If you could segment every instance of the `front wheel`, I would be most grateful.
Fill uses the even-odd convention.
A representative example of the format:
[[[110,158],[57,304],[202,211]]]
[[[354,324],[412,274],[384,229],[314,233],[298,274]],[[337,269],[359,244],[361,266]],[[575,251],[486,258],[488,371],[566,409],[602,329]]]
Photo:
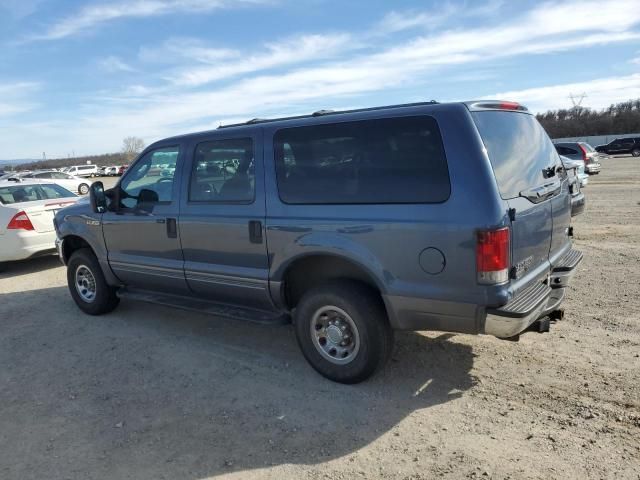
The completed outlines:
[[[105,280],[104,275],[96,257],[90,249],[81,249],[76,251],[71,256],[67,268],[67,274],[68,286],[72,297],[79,308],[84,312],[91,315],[100,315],[110,312],[116,308],[119,302],[115,288],[108,285]]]
[[[296,336],[303,354],[314,369],[327,378],[340,383],[353,384],[365,380],[386,363],[393,345],[393,331],[389,325],[384,306],[380,298],[366,286],[354,282],[336,281],[315,288],[307,292],[299,302],[294,315]]]
[[[89,187],[88,185],[83,183],[84,184],[79,185],[79,186],[78,190],[81,195],[85,195],[89,193]]]
[[[633,157],[640,157],[640,149],[633,149],[635,150],[631,150],[633,151],[631,152]]]

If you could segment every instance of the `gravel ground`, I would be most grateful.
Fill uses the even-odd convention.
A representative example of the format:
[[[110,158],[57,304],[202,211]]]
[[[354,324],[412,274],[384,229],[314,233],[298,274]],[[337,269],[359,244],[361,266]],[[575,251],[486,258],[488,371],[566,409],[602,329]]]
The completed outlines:
[[[526,333],[517,344],[488,337],[421,332],[399,334],[393,360],[381,374],[358,386],[342,386],[322,379],[306,364],[298,349],[290,326],[268,327],[126,301],[113,314],[96,318],[81,314],[66,291],[64,270],[53,257],[13,265],[0,279],[0,479],[203,479],[220,475],[245,479],[389,478],[408,479],[435,478],[640,479],[640,159],[605,159],[602,172],[586,187],[587,212],[575,220],[576,244],[586,255],[565,303],[567,316],[547,334]]]

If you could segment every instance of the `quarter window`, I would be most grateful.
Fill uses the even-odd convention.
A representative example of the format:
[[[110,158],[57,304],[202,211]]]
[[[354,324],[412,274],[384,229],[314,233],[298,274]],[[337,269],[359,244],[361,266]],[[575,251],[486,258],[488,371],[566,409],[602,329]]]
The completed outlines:
[[[249,138],[237,138],[204,142],[197,145],[192,168],[189,198],[191,202],[251,203],[254,199],[255,185],[255,169],[253,140]]]
[[[426,116],[415,116],[339,123],[284,129],[277,132],[274,138],[274,144],[277,178],[280,197],[285,203],[298,204],[371,204],[404,203],[434,203],[446,201],[450,194],[449,174],[440,132],[434,118]]]
[[[120,186],[120,203],[123,208],[134,208],[161,203],[170,203],[173,197],[174,177],[179,151],[177,146],[158,149],[148,152],[129,169]]]

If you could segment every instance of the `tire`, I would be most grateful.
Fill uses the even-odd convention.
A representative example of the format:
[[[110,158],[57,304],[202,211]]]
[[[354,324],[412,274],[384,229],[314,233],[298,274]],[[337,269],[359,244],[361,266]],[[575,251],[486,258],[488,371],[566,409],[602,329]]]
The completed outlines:
[[[78,190],[79,194],[84,195],[85,195],[89,193],[89,187],[87,184],[83,183],[79,185]]]
[[[76,250],[71,256],[67,268],[67,276],[68,286],[72,297],[79,308],[84,312],[91,315],[99,315],[108,313],[115,309],[119,303],[119,299],[116,294],[116,288],[112,287],[107,284],[100,266],[97,259],[92,251],[87,248]],[[81,278],[85,289],[76,283],[81,284]]]
[[[7,264],[2,262],[0,262],[0,273],[4,272],[6,269],[7,268]]]
[[[389,358],[393,345],[393,334],[382,302],[378,295],[365,285],[348,281],[334,281],[310,290],[299,301],[294,314],[294,327],[298,343],[306,359],[315,370],[328,379],[339,383],[354,384],[365,380],[384,365]],[[346,346],[337,342],[341,337]],[[346,358],[342,358],[346,351]]]
[[[633,149],[631,153],[633,157],[640,157],[640,149]]]

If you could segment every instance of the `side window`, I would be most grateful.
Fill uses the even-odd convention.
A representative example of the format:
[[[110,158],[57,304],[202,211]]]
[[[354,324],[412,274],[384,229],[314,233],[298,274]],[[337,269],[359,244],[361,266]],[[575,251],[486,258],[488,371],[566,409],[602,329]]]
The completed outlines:
[[[415,116],[339,123],[284,129],[277,132],[274,137],[275,160],[279,194],[283,202],[293,204],[355,204],[434,203],[446,201],[450,194],[449,174],[440,132],[434,118],[427,116]]]
[[[189,201],[194,202],[249,203],[254,201],[255,182],[254,146],[252,138],[235,138],[203,142],[196,146],[190,181]]]
[[[557,152],[561,155],[569,155],[571,150],[566,147],[560,146],[556,146],[556,148]]]
[[[75,197],[76,195],[69,191],[57,185],[53,184],[46,184],[44,185],[40,185],[39,187],[41,191],[40,193],[43,199],[55,199],[62,198]]]
[[[178,145],[159,149],[148,152],[132,167],[128,170],[120,185],[120,202],[122,207],[133,209],[143,204],[147,206],[162,203],[170,203],[173,197],[174,177],[179,151]]]
[[[56,179],[64,180],[69,179],[69,176],[67,174],[59,172],[51,172],[51,178]]]
[[[35,178],[44,179],[49,179],[53,178],[53,176],[51,172],[44,172],[34,175]]]

